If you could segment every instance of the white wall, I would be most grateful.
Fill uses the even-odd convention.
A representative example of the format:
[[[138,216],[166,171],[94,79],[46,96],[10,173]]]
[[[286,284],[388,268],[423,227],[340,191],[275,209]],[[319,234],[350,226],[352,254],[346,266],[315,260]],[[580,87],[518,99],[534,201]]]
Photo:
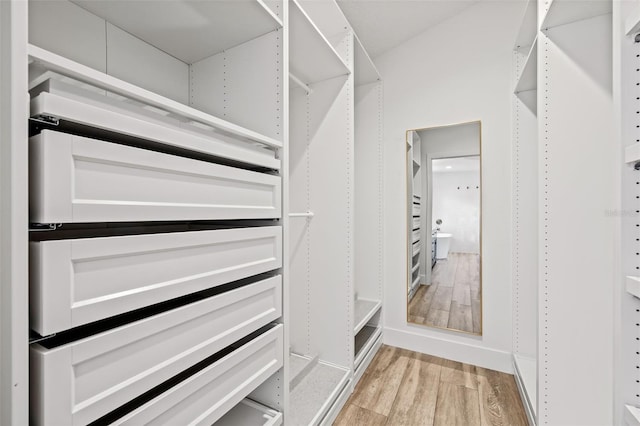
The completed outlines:
[[[441,232],[452,234],[450,252],[479,254],[479,250],[480,176],[478,172],[462,171],[458,172],[433,172],[433,213],[432,217],[433,227],[437,218],[442,219]]]
[[[510,179],[510,105],[512,89],[511,74],[512,48],[524,8],[524,2],[483,1],[439,25],[377,58],[375,62],[384,79],[385,221],[385,343],[496,369],[510,372],[511,330],[510,235]],[[475,120],[482,120],[483,206],[483,336],[477,337],[406,324],[406,270],[405,163],[404,136],[406,130]]]

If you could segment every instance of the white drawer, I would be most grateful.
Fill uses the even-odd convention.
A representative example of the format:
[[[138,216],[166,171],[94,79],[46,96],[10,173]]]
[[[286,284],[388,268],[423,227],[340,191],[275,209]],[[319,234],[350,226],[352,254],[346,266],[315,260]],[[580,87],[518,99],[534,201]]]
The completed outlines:
[[[420,229],[417,229],[412,231],[412,243],[414,243],[420,240]]]
[[[220,424],[251,425],[264,424],[248,422],[251,417],[264,417],[266,408],[258,409],[259,405],[241,402],[246,396],[282,367],[284,346],[283,339],[283,325],[278,325],[155,398],[112,424],[115,425],[210,425],[218,420],[231,410],[228,418],[223,418]],[[269,409],[272,417],[278,418],[279,413]]]
[[[420,218],[418,217],[413,217],[412,220],[412,229],[419,229],[420,227]]]
[[[413,256],[416,256],[421,250],[422,243],[418,241],[419,242],[413,243],[412,248],[412,252]]]
[[[282,232],[279,226],[205,231],[35,242],[30,244],[30,327],[41,335],[47,335],[219,285],[282,267]]]
[[[66,223],[140,221],[279,218],[281,210],[281,178],[277,176],[141,149],[53,131],[45,131],[30,139],[30,195],[30,221],[38,223]]]
[[[129,401],[281,316],[282,306],[281,276],[277,276],[236,289],[77,341],[50,349],[34,343],[30,348],[31,422],[36,425],[74,425],[92,422]]]
[[[164,145],[274,169],[280,169],[280,160],[276,158],[275,151],[257,142],[266,138],[253,132],[245,132],[245,137],[228,133],[222,128],[216,129],[191,122],[184,122],[182,118],[175,118],[163,111],[111,94],[105,97],[104,92],[69,79],[63,82],[54,74],[47,72],[42,77],[51,77],[31,92],[30,112],[32,116],[50,116],[96,129],[110,131]],[[282,145],[280,141],[271,140],[273,147]]]
[[[413,216],[419,216],[420,214],[420,205],[415,205],[417,204],[412,203],[412,212]]]

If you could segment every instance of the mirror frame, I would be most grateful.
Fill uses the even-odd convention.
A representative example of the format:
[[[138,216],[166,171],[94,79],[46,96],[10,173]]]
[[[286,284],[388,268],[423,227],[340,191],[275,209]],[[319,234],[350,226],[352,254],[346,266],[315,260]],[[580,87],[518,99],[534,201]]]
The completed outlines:
[[[479,337],[483,336],[484,329],[483,324],[483,308],[484,302],[483,279],[483,196],[484,189],[483,184],[482,120],[474,120],[443,125],[409,129],[405,133],[405,188],[406,192],[405,213],[405,218],[406,222],[405,229],[406,244],[405,269],[406,276],[405,283],[405,297],[406,319],[407,324],[440,330],[444,330]],[[480,176],[479,229],[479,280],[480,308],[480,328],[478,333],[445,327],[422,324],[410,321],[408,293],[411,285],[411,267],[409,263],[411,257],[412,247],[410,243],[410,237],[411,231],[410,226],[412,215],[412,205],[413,194],[409,192],[409,172],[413,177],[413,159],[408,156],[409,136],[410,132],[458,126],[473,123],[478,123],[479,140]],[[411,165],[411,172],[408,170]],[[413,146],[413,140],[410,145]]]

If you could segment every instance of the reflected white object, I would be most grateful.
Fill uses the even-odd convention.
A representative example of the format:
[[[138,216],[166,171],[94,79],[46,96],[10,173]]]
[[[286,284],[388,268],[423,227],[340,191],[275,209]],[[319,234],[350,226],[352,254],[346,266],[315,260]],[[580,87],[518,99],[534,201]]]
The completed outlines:
[[[437,232],[436,235],[437,244],[436,253],[436,259],[447,259],[451,241],[452,234],[448,233]]]

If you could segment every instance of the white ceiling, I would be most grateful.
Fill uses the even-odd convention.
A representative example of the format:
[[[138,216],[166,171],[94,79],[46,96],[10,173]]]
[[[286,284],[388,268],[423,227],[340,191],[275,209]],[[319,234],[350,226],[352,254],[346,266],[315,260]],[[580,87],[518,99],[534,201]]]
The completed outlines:
[[[455,15],[474,4],[480,0],[336,0],[367,51],[371,57],[376,57]]]
[[[469,156],[467,157],[460,157],[437,159],[432,159],[432,173],[444,173],[480,171],[480,156]]]

